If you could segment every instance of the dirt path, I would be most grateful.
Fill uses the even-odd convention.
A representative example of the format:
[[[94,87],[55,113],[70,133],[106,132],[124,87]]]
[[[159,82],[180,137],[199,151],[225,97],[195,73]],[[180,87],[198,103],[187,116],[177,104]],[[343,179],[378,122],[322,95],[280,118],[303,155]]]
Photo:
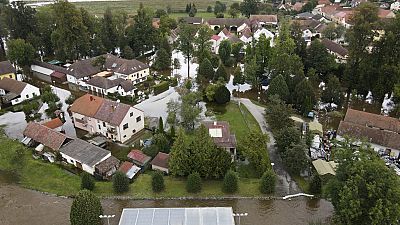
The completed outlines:
[[[278,182],[276,188],[276,194],[284,196],[290,194],[295,194],[301,192],[300,188],[297,185],[285,169],[280,156],[278,154],[275,144],[275,140],[271,131],[268,125],[265,120],[264,115],[265,108],[257,105],[252,102],[248,99],[244,98],[234,98],[239,102],[245,105],[246,107],[258,122],[263,133],[267,134],[269,137],[269,142],[267,146],[271,162],[275,164],[273,167],[278,177]]]

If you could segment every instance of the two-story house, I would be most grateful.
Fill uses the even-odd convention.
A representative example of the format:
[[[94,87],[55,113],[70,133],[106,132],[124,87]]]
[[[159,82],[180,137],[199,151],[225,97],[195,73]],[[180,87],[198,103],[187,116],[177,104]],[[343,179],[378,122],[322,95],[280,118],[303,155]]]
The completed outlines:
[[[0,93],[1,99],[3,104],[8,104],[15,105],[27,100],[34,98],[36,96],[40,96],[40,89],[30,84],[20,81],[6,77],[0,80]]]
[[[88,94],[87,94],[75,100],[70,109],[75,127],[89,132],[90,133],[97,133],[116,141],[125,142],[133,135],[144,129],[144,115],[143,111],[129,105],[118,102],[115,102],[110,100]]]
[[[125,80],[130,80],[133,84],[137,84],[142,82],[146,80],[150,73],[148,65],[139,61],[134,59],[130,60],[119,58],[111,54],[106,54],[100,56],[88,59],[78,61],[74,63],[67,68],[67,79],[69,83],[86,86],[86,81],[92,77],[99,76],[103,76],[105,71],[113,73],[114,78],[121,78]],[[104,65],[95,65],[95,62],[98,57],[104,57]]]

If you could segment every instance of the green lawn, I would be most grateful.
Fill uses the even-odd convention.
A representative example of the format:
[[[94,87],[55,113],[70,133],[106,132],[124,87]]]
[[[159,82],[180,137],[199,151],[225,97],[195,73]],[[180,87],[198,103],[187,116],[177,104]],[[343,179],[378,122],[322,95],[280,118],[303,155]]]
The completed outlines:
[[[253,130],[261,132],[259,125],[255,119],[245,106],[242,104],[240,107],[242,109],[243,115],[241,112],[237,103],[231,102],[225,106],[224,110],[220,110],[220,113],[216,112],[216,119],[220,121],[225,121],[229,122],[231,132],[235,134],[238,140],[238,141],[243,140],[244,137],[249,134],[249,130]],[[246,123],[247,120],[247,125]]]
[[[20,142],[7,138],[4,133],[0,133],[0,171],[16,171],[19,175],[19,184],[24,187],[31,189],[52,193],[60,195],[69,196],[76,194],[80,188],[80,177],[70,173],[56,165],[33,159],[31,154],[31,150],[23,146]],[[151,175],[147,173],[140,175],[130,186],[130,190],[126,195],[139,198],[164,197],[174,197],[193,196],[197,197],[220,196],[231,196],[225,194],[221,191],[222,181],[209,180],[203,182],[203,189],[201,193],[195,194],[187,193],[185,189],[185,179],[169,176],[165,176],[166,190],[161,193],[156,194],[151,191]],[[258,179],[241,178],[239,184],[240,190],[233,196],[260,196]],[[95,193],[101,196],[113,196],[112,182],[96,182]],[[18,158],[25,158],[17,164],[11,162],[15,155],[16,149],[24,149],[23,156]],[[21,165],[19,170],[16,165]]]
[[[74,3],[77,7],[81,7],[86,9],[91,13],[98,15],[102,15],[108,7],[114,10],[122,10],[126,12],[130,15],[134,15],[139,7],[140,3],[143,3],[144,7],[146,7],[154,10],[159,9],[166,9],[169,5],[173,12],[181,12],[185,10],[187,4],[194,2],[198,11],[197,16],[203,16],[203,11],[205,16],[209,16],[212,14],[205,14],[208,5],[215,6],[215,0],[199,0],[195,1],[189,0],[138,0],[140,1],[132,0],[127,0],[125,1],[120,1],[98,2],[84,2]],[[228,7],[231,3],[235,2],[239,2],[239,0],[221,0],[221,2],[227,3]],[[181,14],[186,16],[188,14]]]

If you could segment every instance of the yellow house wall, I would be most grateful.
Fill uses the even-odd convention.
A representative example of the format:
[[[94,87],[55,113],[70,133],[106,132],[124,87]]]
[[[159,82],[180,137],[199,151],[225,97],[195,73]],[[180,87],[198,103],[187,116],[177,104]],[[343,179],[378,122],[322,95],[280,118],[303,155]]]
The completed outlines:
[[[16,77],[14,73],[7,73],[9,74],[4,74],[0,75],[0,79],[3,79],[4,77],[13,78],[11,79],[16,79]]]

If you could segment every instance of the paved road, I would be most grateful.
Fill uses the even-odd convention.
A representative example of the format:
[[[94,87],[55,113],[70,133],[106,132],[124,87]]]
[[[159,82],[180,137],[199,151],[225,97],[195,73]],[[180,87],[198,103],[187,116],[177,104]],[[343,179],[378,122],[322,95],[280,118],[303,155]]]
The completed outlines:
[[[244,98],[234,98],[239,102],[245,105],[246,107],[258,122],[263,133],[267,134],[269,137],[269,142],[267,146],[271,162],[275,164],[273,167],[277,175],[278,179],[276,190],[276,194],[280,195],[284,195],[295,194],[301,192],[300,188],[299,188],[295,182],[291,177],[284,167],[281,157],[278,154],[275,144],[275,140],[271,131],[268,125],[265,120],[264,116],[264,112],[265,108],[257,105],[253,103],[248,99]]]

